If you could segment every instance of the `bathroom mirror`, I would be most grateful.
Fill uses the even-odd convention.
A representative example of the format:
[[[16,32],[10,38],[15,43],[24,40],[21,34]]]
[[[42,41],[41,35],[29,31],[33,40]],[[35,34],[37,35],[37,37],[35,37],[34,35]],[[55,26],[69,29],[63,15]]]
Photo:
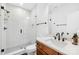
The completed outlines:
[[[75,11],[77,12],[74,12],[68,15],[67,22],[67,32],[74,33],[78,31],[79,27],[79,11]]]

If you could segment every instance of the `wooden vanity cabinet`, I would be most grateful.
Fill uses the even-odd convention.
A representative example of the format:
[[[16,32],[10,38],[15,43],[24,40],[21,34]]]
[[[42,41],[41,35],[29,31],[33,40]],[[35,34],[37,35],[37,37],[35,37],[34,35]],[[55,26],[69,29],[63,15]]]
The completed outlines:
[[[58,52],[58,55],[65,55],[63,54]]]
[[[37,55],[62,55],[62,54],[56,51],[55,50],[48,47],[42,43],[38,41],[37,42]]]

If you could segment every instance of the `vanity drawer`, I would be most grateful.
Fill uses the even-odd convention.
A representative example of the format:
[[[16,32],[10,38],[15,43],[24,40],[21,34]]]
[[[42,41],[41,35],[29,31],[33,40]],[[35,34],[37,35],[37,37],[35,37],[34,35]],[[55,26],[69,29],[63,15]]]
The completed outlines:
[[[37,55],[49,55],[47,53],[40,48],[37,48]]]

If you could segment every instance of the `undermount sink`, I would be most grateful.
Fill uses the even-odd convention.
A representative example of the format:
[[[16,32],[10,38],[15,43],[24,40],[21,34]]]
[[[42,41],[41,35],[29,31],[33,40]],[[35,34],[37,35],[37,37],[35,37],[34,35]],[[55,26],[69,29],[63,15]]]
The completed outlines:
[[[42,37],[43,40],[48,41],[52,38],[50,37]]]
[[[58,47],[62,48],[68,44],[65,42],[60,41],[53,39],[51,39],[52,43]]]
[[[59,41],[58,40],[53,38],[54,37],[42,37],[43,41],[44,40],[52,46],[52,44],[60,48],[62,48],[68,44],[64,41],[65,42]]]

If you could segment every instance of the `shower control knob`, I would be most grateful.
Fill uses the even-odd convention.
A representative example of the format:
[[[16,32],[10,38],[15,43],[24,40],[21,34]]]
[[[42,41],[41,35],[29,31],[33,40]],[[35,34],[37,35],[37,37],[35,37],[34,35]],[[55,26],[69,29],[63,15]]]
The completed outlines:
[[[4,49],[1,49],[1,52],[4,52]]]
[[[1,9],[4,9],[4,6],[1,6]]]
[[[6,26],[5,28],[4,26],[4,30],[7,30]]]

